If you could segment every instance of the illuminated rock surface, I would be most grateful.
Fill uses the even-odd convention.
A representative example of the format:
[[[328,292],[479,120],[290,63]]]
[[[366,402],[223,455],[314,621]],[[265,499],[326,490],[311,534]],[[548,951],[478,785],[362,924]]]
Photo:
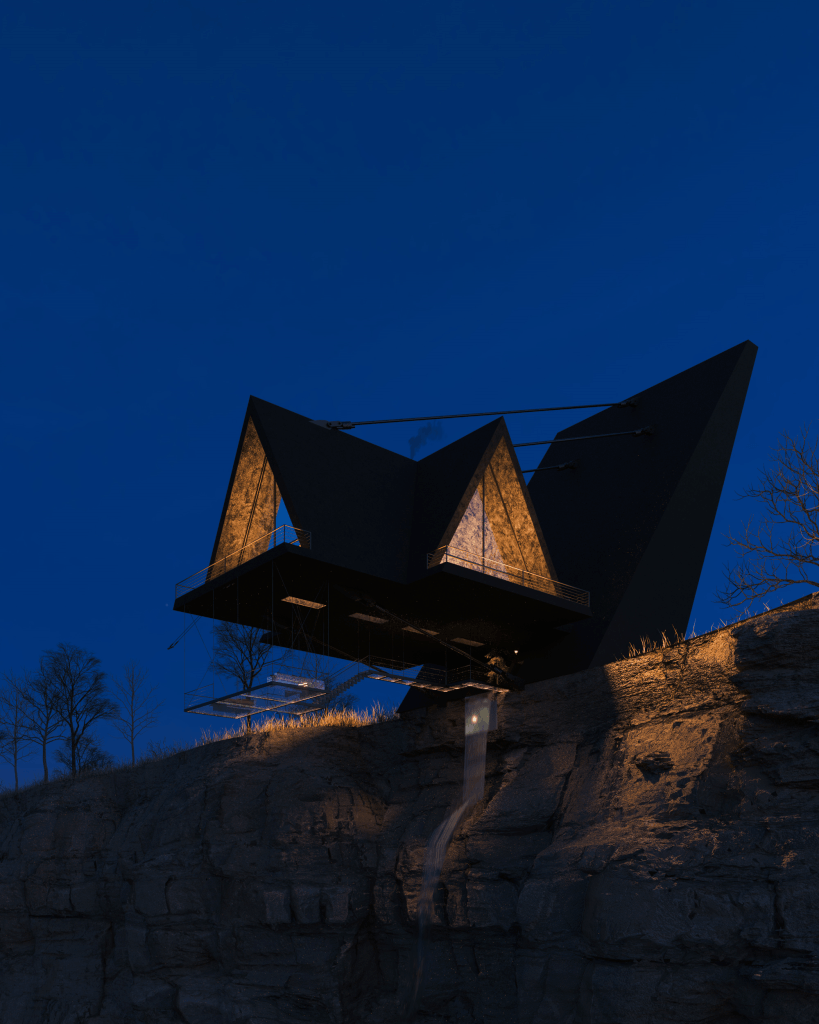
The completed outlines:
[[[813,1022],[819,1019],[819,603],[814,597],[673,649],[529,687],[502,700],[497,733],[490,734],[486,796],[456,833],[445,864],[420,1021],[546,1024],[665,1024],[669,1022]],[[463,707],[453,706],[370,728],[311,730],[225,742],[138,768],[69,784],[60,782],[0,801],[0,1017],[4,1024],[298,1022],[394,1022],[397,986],[409,969],[425,841],[462,793]]]

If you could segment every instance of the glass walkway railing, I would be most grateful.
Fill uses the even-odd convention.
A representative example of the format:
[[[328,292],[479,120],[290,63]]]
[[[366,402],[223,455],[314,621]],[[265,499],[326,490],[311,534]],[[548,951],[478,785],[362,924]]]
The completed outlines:
[[[233,551],[176,584],[175,591],[176,598],[191,591],[208,581],[279,545],[287,543],[309,550],[311,545],[311,535],[309,531],[297,529],[287,523],[265,535],[254,539],[239,549]]]
[[[456,565],[548,594],[588,607],[590,602],[589,592],[559,582],[526,569],[508,564],[497,560],[483,557],[476,553],[448,545],[428,554],[426,567],[431,568],[444,564]]]

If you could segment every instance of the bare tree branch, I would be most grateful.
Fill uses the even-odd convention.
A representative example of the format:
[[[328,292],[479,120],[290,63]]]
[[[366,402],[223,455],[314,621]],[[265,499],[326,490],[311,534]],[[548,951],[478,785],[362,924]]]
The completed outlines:
[[[762,503],[763,512],[757,524],[751,520],[743,525],[743,532],[739,535],[727,534],[728,543],[740,552],[740,560],[735,566],[725,566],[726,585],[716,593],[718,601],[730,607],[742,605],[788,586],[800,583],[819,587],[819,456],[816,439],[812,439],[807,425],[796,437],[783,432],[779,445],[772,455],[772,466],[762,471],[758,486],[741,492],[739,498],[751,498]]]
[[[18,767],[20,761],[29,757],[31,752],[27,749],[31,744],[32,740],[26,729],[26,719],[27,703],[25,693],[25,680],[10,672],[4,672],[6,687],[0,693],[0,720],[4,727],[4,734],[0,746],[0,757],[13,768],[16,792],[19,788]]]
[[[256,627],[222,621],[218,621],[214,627],[213,633],[214,641],[212,667],[217,674],[236,680],[242,691],[250,691],[270,656],[270,645],[261,641],[265,631]],[[246,730],[250,730],[251,715],[246,717]]]
[[[55,649],[45,651],[43,658],[43,668],[50,678],[55,689],[55,709],[58,718],[67,730],[66,741],[70,751],[70,771],[75,776],[80,767],[81,751],[78,759],[78,750],[81,740],[92,725],[99,720],[115,720],[119,718],[118,707],[106,696],[105,673],[99,670],[99,659],[89,652],[68,643],[61,643]]]
[[[113,756],[101,748],[95,736],[87,732],[80,737],[72,751],[70,737],[66,737],[63,744],[57,751],[56,760],[62,766],[65,774],[70,773],[74,775],[90,771],[97,771],[112,768],[115,763]],[[72,763],[76,766],[72,771]]]
[[[158,721],[156,713],[164,702],[150,700],[158,687],[146,688],[147,670],[141,669],[133,660],[124,667],[123,678],[111,677],[112,688],[120,704],[120,719],[114,721],[113,725],[130,745],[132,764],[135,764],[135,741],[139,735]]]
[[[64,738],[60,731],[61,725],[56,709],[56,691],[52,677],[41,662],[40,670],[37,674],[24,673],[24,684],[27,700],[25,716],[25,728],[32,741],[40,747],[44,774],[43,779],[47,782],[49,777],[47,755],[47,745]]]

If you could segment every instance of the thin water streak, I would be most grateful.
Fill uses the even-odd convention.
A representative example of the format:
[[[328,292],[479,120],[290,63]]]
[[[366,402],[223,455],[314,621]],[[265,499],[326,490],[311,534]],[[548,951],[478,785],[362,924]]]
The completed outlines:
[[[410,990],[403,1016],[405,1021],[411,1021],[415,1013],[423,984],[426,952],[425,934],[434,912],[434,896],[442,870],[448,846],[456,829],[469,809],[483,799],[485,783],[487,737],[488,729],[496,727],[496,706],[494,697],[475,696],[465,699],[465,727],[464,780],[462,801],[444,820],[433,833],[428,843],[417,913],[418,923],[418,939],[414,967],[410,982]]]

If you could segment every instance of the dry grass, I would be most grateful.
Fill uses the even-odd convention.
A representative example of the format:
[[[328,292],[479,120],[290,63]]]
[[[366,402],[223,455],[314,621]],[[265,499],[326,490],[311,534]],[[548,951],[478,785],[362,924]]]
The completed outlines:
[[[669,639],[665,632],[661,632],[661,639],[658,641],[652,640],[647,636],[642,637],[638,643],[631,643],[626,654],[617,659],[618,661],[627,660],[675,646],[684,642],[687,638],[675,631],[674,639]]]
[[[661,638],[658,642],[643,636],[638,643],[631,643],[627,653],[619,657],[616,661],[623,661],[676,646],[694,639],[700,639],[768,613],[772,610],[768,602],[762,601],[763,612],[752,612],[748,606],[740,611],[732,619],[721,619],[717,625],[712,624],[710,629],[701,633],[696,632],[696,621],[687,635],[682,635],[675,630],[673,639],[668,637],[665,632],[661,633]],[[790,602],[785,602],[782,598],[774,610],[785,607],[789,604],[796,604],[808,598],[819,594],[818,590],[813,594],[805,595]]]
[[[296,729],[300,730],[324,727],[359,727],[377,724],[400,719],[396,709],[387,710],[377,703],[371,708],[362,712],[346,706],[297,717],[275,718],[251,722],[250,736]],[[221,741],[242,738],[248,735],[243,720],[241,725],[237,724],[218,732],[203,732],[199,739],[189,742],[181,741],[170,743],[165,740],[149,743],[147,751],[132,765],[128,762],[121,762],[109,768],[81,773],[78,778],[87,778],[114,774],[159,761],[180,753]],[[48,782],[37,780],[22,784],[16,794],[12,788],[0,786],[0,798],[29,793],[42,787],[70,783],[71,777],[62,773],[54,773]]]
[[[284,730],[305,729],[324,727],[358,727],[377,724],[398,719],[397,710],[386,710],[376,702],[371,709],[360,711],[353,708],[344,708],[328,709],[298,717],[272,718],[251,722],[250,735],[279,732]],[[229,727],[220,732],[203,732],[202,737],[196,746],[233,738],[248,735],[243,724]]]

